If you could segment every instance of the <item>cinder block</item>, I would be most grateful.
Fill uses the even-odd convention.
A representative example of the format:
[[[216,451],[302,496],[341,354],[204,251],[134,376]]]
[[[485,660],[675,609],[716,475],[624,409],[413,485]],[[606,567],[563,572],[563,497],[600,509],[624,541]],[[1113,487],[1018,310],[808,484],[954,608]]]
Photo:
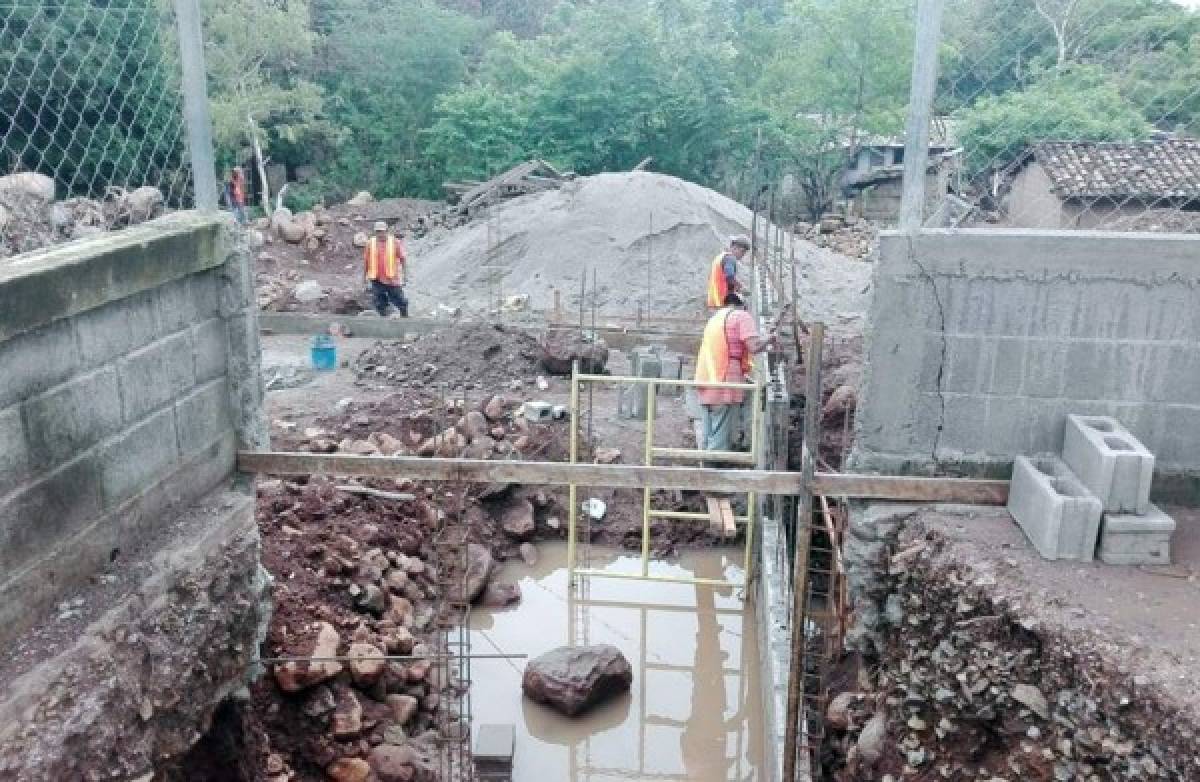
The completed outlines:
[[[162,286],[158,290],[159,319],[163,333],[170,333],[184,329],[195,323],[218,316],[218,275],[211,270],[179,279]]]
[[[196,360],[192,349],[191,334],[185,331],[177,333],[135,351],[119,362],[124,421],[130,425],[178,397],[196,384],[195,373]]]
[[[195,382],[202,383],[226,374],[228,342],[224,320],[212,319],[192,327],[192,340],[195,358]]]
[[[504,780],[511,780],[515,748],[515,727],[510,724],[485,724],[479,726],[475,740],[472,754],[478,777],[482,780],[493,780],[497,782]]]
[[[79,347],[81,362],[88,368],[100,366],[155,341],[159,334],[158,311],[158,299],[155,291],[146,291],[80,314],[71,320]]]
[[[178,441],[174,407],[168,407],[106,443],[100,462],[101,481],[104,505],[107,510],[114,510],[124,501],[153,485],[156,481],[176,468],[179,461]]]
[[[1029,458],[1019,455],[1015,459],[1008,504],[1008,510],[1042,557],[1050,560],[1067,559],[1090,561],[1094,558],[1102,511],[1101,502],[1088,491],[1061,460],[1053,456]]]
[[[532,422],[544,422],[553,418],[553,406],[547,402],[541,401],[530,401],[523,404],[523,413],[525,418]]]
[[[1146,513],[1149,507],[1149,496],[1156,457],[1115,419],[1108,416],[1084,416],[1068,414],[1066,424],[1063,449],[1064,461],[1090,491],[1101,500],[1106,513]]]
[[[77,344],[72,328],[68,322],[62,321],[20,335],[0,343],[0,408],[7,407],[44,391],[64,381],[79,370],[80,362]]]
[[[621,387],[618,398],[618,413],[621,417],[639,420],[645,420],[647,413],[647,400],[648,386],[643,384],[631,384]],[[647,378],[661,378],[663,367],[662,360],[655,348],[638,348],[633,351],[631,358],[633,376]]]
[[[7,577],[38,558],[52,552],[58,543],[101,513],[101,501],[93,453],[88,453],[56,470],[45,474],[35,483],[0,502],[0,573]]]
[[[1100,558],[1104,563],[1116,565],[1170,564],[1170,541],[1176,527],[1176,521],[1152,503],[1144,515],[1122,514],[1105,514],[1100,539]]]
[[[121,422],[121,404],[116,371],[108,367],[77,377],[58,387],[26,401],[22,407],[26,440],[33,469],[42,470],[64,462],[119,430]]]
[[[180,456],[185,459],[227,435],[232,429],[229,407],[229,397],[225,380],[221,378],[202,385],[175,403],[176,423]]]
[[[0,412],[0,496],[3,496],[26,480],[30,473],[29,455],[24,433],[23,423],[19,407],[13,406]]]

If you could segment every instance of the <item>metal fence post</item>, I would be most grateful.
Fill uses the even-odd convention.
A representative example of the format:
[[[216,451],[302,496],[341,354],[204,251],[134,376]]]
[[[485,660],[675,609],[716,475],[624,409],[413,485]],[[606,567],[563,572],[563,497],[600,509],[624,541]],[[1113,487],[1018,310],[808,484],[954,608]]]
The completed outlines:
[[[201,19],[197,0],[173,0],[178,33],[182,73],[182,87],[184,102],[184,114],[188,135],[188,144],[193,176],[196,209],[215,212],[219,206],[211,121],[206,85],[207,78],[204,55]]]
[[[929,136],[937,78],[938,52],[940,42],[944,0],[919,0],[918,5],[909,110],[906,133],[902,197],[899,224],[901,230],[911,232],[918,230],[923,222],[928,164]]]

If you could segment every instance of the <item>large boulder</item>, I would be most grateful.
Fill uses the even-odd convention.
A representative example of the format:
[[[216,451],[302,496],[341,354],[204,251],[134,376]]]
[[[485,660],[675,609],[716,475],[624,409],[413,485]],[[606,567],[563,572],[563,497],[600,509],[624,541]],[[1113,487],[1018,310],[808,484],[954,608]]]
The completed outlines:
[[[601,702],[630,689],[632,681],[632,671],[630,663],[616,646],[604,645],[557,648],[534,659],[527,664],[522,681],[522,688],[526,696],[537,702],[543,703],[567,716],[575,716]]]
[[[533,505],[528,499],[518,498],[502,510],[500,521],[503,531],[512,538],[518,541],[527,541],[534,535],[536,528]]]
[[[483,592],[489,581],[494,564],[493,558],[489,550],[484,546],[470,542],[467,549],[467,571],[465,579],[465,597],[468,602],[474,602]]]
[[[44,206],[49,204],[55,200],[55,184],[53,179],[48,176],[33,172],[22,172],[0,177],[0,201],[8,201],[11,206],[13,201],[32,201]]]
[[[346,202],[346,205],[354,207],[363,206],[371,203],[375,200],[371,193],[367,191],[360,191],[353,197]]]
[[[336,629],[328,622],[319,622],[313,649],[310,655],[314,662],[289,662],[276,666],[274,670],[275,679],[280,688],[286,692],[297,692],[316,685],[335,677],[343,670],[343,666],[338,662],[327,659],[337,656],[337,650],[340,643],[340,637]]]
[[[130,224],[138,224],[159,216],[165,211],[165,199],[163,194],[158,188],[150,186],[143,186],[125,194],[119,201],[119,218],[122,222]]]

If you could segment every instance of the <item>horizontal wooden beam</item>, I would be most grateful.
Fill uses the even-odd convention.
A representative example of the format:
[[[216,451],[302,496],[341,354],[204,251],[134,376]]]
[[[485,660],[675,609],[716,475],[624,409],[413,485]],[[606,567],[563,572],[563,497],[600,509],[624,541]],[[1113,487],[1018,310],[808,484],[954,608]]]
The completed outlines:
[[[772,495],[799,495],[803,480],[799,472],[630,465],[608,465],[406,457],[384,457],[278,452],[238,452],[238,466],[241,471],[285,476],[326,475],[476,483],[513,483],[531,485],[570,485],[634,489],[655,488]],[[813,480],[812,493],[826,496],[899,501],[1002,505],[1007,502],[1009,481],[948,478],[817,473]]]
[[[989,505],[1006,505],[1010,481],[933,477],[889,476],[819,472],[814,475],[812,491],[815,495],[864,499],[922,502],[938,502]]]
[[[379,457],[330,454],[259,452],[238,452],[238,466],[241,471],[279,475],[328,475],[477,483],[512,483],[530,485],[570,485],[639,489],[650,488],[778,495],[796,494],[800,488],[799,473],[747,470],[629,465],[608,465],[406,457]]]

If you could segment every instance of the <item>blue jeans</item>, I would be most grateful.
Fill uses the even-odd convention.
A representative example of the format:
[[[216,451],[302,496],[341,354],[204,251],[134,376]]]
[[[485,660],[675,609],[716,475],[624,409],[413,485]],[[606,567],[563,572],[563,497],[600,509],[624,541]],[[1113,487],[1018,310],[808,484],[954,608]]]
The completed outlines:
[[[408,317],[408,302],[403,291],[403,286],[388,285],[376,280],[371,280],[371,287],[375,308],[380,316],[387,316],[389,303],[394,306],[403,317]]]

